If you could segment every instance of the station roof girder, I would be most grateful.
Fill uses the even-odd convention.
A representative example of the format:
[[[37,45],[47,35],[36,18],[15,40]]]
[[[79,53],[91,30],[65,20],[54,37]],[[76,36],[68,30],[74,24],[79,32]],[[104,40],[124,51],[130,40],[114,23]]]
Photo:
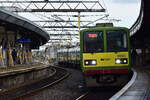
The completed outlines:
[[[13,6],[10,7],[17,8],[13,11],[16,12],[16,11],[19,12],[105,12],[105,10],[103,6],[98,2],[100,1],[89,1],[81,0],[83,1],[78,0],[76,1],[72,0],[60,1],[62,0],[56,1],[58,0],[52,1],[50,0],[46,1],[43,0],[39,1],[0,1],[0,3],[4,4],[6,3],[13,4]],[[21,4],[19,5],[24,4],[22,3],[26,4],[26,6],[22,6],[22,10],[20,7],[16,6],[14,6],[14,4]],[[97,5],[100,7],[98,9],[94,9],[94,6]],[[90,3],[91,4],[93,5],[90,7],[89,7],[86,5]],[[76,5],[74,7],[70,6],[70,4]],[[42,5],[40,8],[38,5],[38,4]],[[81,10],[80,5],[82,5],[82,9]],[[68,9],[65,8],[67,7]],[[57,3],[57,7],[56,5]]]
[[[103,14],[105,16],[102,16],[102,12],[103,13],[107,11],[106,10],[101,3],[100,0],[61,0],[37,0],[31,0],[33,1],[27,0],[5,0],[1,0],[0,3],[1,4],[0,8],[15,8],[10,11],[20,14],[27,13],[33,13],[38,15],[38,14],[42,13],[45,18],[44,19],[46,20],[38,20],[32,21],[38,24],[43,28],[46,30],[49,30],[50,36],[62,36],[64,35],[58,32],[60,31],[62,31],[63,34],[65,30],[66,31],[70,30],[70,35],[72,36],[76,36],[78,32],[79,28],[77,31],[78,25],[78,19],[76,18],[76,20],[68,18],[67,20],[62,18],[66,17],[65,16],[65,14],[68,16],[69,16],[68,14],[64,13],[61,16],[60,12],[70,12],[70,14],[74,13],[73,14],[74,15],[69,15],[73,17],[79,17],[79,14],[75,15],[74,11],[75,12],[79,13],[80,12],[84,12],[87,14],[83,15],[80,15],[80,17],[90,17],[95,15],[93,14],[90,15],[86,13],[87,12],[91,12],[95,13],[96,17],[98,14],[98,19],[94,20],[95,21],[89,20],[91,21],[86,20],[82,20],[80,21],[82,26],[80,28],[88,28],[96,26],[94,25],[96,24],[91,24],[99,20],[104,19],[102,18],[109,16]],[[59,13],[59,14],[50,15],[50,14],[54,12]],[[68,28],[77,28],[75,29],[71,31],[71,29],[65,29]],[[54,34],[55,31],[59,33],[58,34]],[[6,2],[9,5],[5,6]],[[86,23],[87,21],[87,24],[83,24],[84,22]],[[58,28],[62,28],[60,29],[58,31]],[[55,20],[50,20],[50,19],[54,19]],[[101,13],[97,13],[97,12],[101,12]],[[74,33],[71,33],[71,32],[75,32]],[[49,15],[51,16],[47,16],[47,15]],[[68,36],[68,34],[65,35]],[[56,5],[57,3],[57,7]],[[54,32],[52,32],[53,30]],[[75,35],[73,34],[75,33]],[[64,24],[65,23],[67,24]]]

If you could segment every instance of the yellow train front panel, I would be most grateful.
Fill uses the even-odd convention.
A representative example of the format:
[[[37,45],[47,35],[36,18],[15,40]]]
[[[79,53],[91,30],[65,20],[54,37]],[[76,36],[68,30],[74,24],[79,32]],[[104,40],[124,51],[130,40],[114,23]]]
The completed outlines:
[[[92,67],[104,67],[119,66],[128,66],[129,64],[129,53],[127,52],[109,52],[111,53],[108,52],[106,53],[83,53],[83,67],[87,67],[85,68]],[[96,64],[94,65],[89,65],[85,64],[86,59],[87,60],[96,60]],[[116,64],[116,59],[125,59],[128,61],[126,63],[122,64],[123,63]]]

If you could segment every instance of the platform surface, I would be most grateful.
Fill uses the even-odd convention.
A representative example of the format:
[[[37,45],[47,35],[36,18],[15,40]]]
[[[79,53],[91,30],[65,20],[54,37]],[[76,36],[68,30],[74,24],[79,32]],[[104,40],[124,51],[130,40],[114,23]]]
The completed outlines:
[[[18,65],[15,65],[15,67],[1,68],[0,69],[0,77],[3,76],[12,75],[16,73],[18,73],[25,72],[30,70],[43,68],[47,67],[47,65],[39,63],[35,63],[37,64],[24,64],[20,65],[22,64]]]
[[[120,96],[117,100],[150,100],[146,98],[150,95],[148,92],[149,92],[150,84],[150,79],[148,71],[150,72],[150,66],[148,67],[136,67],[134,68],[137,73],[137,76],[135,80],[131,86],[125,91],[127,92],[122,93],[124,94]]]

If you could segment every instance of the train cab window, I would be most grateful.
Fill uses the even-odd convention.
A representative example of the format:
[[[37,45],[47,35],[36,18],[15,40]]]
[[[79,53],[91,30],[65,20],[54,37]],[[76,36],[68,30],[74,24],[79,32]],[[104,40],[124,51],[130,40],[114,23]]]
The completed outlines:
[[[107,51],[110,52],[126,51],[128,50],[127,41],[127,32],[125,31],[120,30],[117,30],[113,31],[107,31],[106,35],[107,37]]]
[[[85,46],[83,46],[84,48],[83,52],[87,53],[98,52],[104,52],[104,45],[103,32],[101,31],[86,31],[88,32],[84,32],[84,41],[83,39],[84,43],[83,45]]]

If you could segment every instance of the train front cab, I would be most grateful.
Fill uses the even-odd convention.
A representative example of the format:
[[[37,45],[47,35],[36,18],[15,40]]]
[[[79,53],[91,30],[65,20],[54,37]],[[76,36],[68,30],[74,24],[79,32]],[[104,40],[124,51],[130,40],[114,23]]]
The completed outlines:
[[[80,45],[81,59],[80,61],[83,73],[85,78],[85,82],[87,87],[104,86],[113,86],[124,85],[128,79],[128,75],[130,72],[130,50],[129,37],[129,33],[128,29],[124,28],[107,27],[103,28],[100,28],[96,27],[98,28],[88,29],[84,30],[80,32]]]

